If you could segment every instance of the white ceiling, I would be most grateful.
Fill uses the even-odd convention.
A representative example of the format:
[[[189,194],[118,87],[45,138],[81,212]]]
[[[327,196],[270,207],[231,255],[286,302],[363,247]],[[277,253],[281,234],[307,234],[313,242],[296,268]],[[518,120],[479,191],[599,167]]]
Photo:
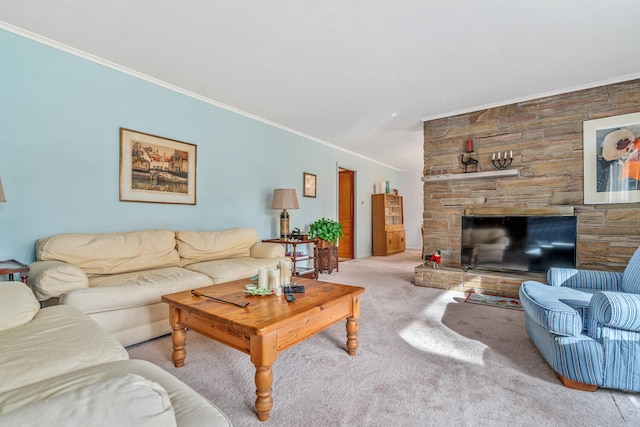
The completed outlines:
[[[509,102],[640,77],[640,0],[539,0],[530,2],[507,0],[349,0],[302,1],[298,0],[173,0],[0,0],[0,19],[3,28],[25,30],[234,109],[401,170],[422,170],[422,120],[445,116]]]

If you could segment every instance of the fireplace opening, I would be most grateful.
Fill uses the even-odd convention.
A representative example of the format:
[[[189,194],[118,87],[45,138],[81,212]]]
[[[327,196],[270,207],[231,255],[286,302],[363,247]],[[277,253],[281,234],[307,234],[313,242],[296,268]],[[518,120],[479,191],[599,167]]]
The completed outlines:
[[[465,269],[471,268],[495,271],[512,271],[546,273],[550,267],[561,267],[576,268],[576,258],[577,216],[552,215],[486,216],[462,215],[461,264]]]

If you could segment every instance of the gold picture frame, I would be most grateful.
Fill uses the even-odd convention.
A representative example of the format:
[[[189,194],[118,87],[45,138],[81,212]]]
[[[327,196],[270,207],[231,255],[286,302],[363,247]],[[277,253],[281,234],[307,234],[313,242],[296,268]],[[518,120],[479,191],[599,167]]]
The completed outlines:
[[[120,201],[155,203],[196,205],[196,145],[124,128],[120,128]]]
[[[316,190],[317,186],[316,175],[311,173],[303,172],[303,197],[309,197],[316,198]]]

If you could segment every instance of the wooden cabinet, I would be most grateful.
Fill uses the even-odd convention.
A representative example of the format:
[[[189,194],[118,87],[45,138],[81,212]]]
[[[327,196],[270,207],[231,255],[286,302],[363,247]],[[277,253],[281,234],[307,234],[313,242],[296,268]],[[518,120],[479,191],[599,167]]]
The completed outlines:
[[[403,222],[403,200],[402,196],[387,194],[374,194],[372,197],[372,222],[373,244],[373,255],[378,256],[385,256],[390,254],[404,251],[406,246],[404,223]]]

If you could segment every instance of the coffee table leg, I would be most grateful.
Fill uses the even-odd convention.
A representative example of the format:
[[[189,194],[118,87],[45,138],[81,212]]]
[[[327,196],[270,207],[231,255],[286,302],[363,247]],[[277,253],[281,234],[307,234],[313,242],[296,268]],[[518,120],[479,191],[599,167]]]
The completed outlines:
[[[272,389],[273,377],[272,366],[277,357],[277,337],[275,333],[262,336],[251,336],[250,351],[251,360],[256,368],[255,380],[256,388],[256,397],[255,407],[259,421],[267,421],[270,417],[270,412],[273,406]]]
[[[349,355],[355,356],[358,346],[358,342],[357,338],[358,332],[358,319],[360,312],[360,303],[359,296],[354,296],[352,302],[352,316],[347,318],[346,328],[347,332],[347,342],[346,344]]]
[[[351,317],[347,318],[347,322],[346,326],[347,332],[347,344],[346,344],[349,355],[355,356],[358,346],[357,334],[358,330],[358,325],[357,318]]]
[[[172,359],[174,362],[174,366],[178,368],[184,366],[184,361],[186,357],[186,328],[179,325],[180,310],[173,306],[169,306],[170,324],[172,328],[172,338],[173,348]]]

